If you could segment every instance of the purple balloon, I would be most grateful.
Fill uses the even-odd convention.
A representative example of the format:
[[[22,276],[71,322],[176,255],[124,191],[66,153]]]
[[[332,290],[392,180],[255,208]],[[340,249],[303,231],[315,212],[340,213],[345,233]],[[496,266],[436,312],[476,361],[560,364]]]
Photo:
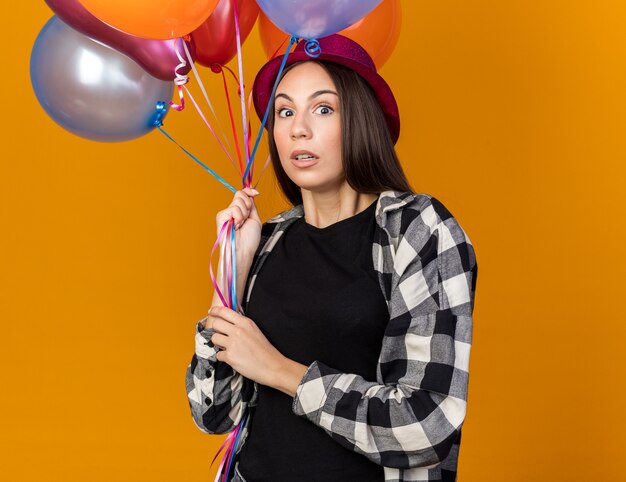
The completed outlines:
[[[268,18],[283,31],[300,38],[308,39],[324,37],[340,31],[355,23],[374,9],[383,0],[257,0],[258,4]],[[387,28],[384,24],[379,28]]]
[[[93,39],[101,42],[115,49],[131,58],[145,70],[153,76],[162,80],[172,80],[176,77],[175,72],[176,66],[181,63],[176,53],[176,47],[184,59],[186,58],[182,39],[170,40],[163,40],[147,39],[131,35],[116,29],[103,22],[92,14],[77,0],[45,0],[48,5],[55,13],[59,17],[72,28]],[[181,74],[187,74],[191,68],[188,61],[186,66],[177,71]],[[187,45],[193,58],[195,52],[193,44],[188,41]]]

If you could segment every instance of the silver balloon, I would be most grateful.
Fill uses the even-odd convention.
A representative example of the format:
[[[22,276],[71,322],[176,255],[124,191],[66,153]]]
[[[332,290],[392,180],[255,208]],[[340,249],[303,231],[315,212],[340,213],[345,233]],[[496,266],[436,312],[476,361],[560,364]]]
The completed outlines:
[[[82,137],[99,141],[124,141],[144,135],[154,129],[154,121],[157,116],[157,103],[171,101],[174,83],[154,78],[127,56],[72,29],[55,16],[48,21],[37,38],[32,50],[30,68],[32,86],[41,105],[53,120],[69,131]]]

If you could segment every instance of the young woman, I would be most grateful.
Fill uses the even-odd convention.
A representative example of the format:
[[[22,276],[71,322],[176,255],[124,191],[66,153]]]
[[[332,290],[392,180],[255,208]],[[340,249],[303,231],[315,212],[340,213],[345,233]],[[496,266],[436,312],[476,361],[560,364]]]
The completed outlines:
[[[244,315],[222,306],[216,296],[208,315],[197,323],[196,350],[187,372],[187,391],[194,421],[206,433],[227,433],[247,415],[233,480],[253,482],[456,480],[461,431],[466,411],[469,359],[477,265],[472,243],[451,213],[433,195],[412,193],[393,147],[400,133],[396,100],[365,51],[350,39],[335,35],[319,40],[322,53],[315,61],[308,56],[301,42],[290,56],[272,101],[271,92],[282,58],[270,60],[257,75],[253,90],[256,111],[261,117],[270,101],[274,102],[267,126],[271,158],[280,187],[294,207],[262,224],[255,206],[256,190],[237,191],[231,204],[217,214],[217,227],[233,217],[236,225],[237,290]]]

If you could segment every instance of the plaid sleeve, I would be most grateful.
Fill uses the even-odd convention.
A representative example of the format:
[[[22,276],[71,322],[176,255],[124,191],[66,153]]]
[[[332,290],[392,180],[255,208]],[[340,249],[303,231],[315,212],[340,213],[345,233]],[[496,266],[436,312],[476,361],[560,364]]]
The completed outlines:
[[[389,297],[390,320],[386,330],[378,363],[377,382],[366,381],[358,375],[342,373],[318,360],[312,363],[299,384],[293,404],[294,413],[304,417],[325,430],[337,442],[381,465],[399,469],[434,467],[444,461],[458,440],[466,412],[469,358],[472,332],[472,316],[477,270],[475,255],[469,239],[456,221],[445,209],[434,204],[421,211],[407,210],[400,222],[405,227],[394,246],[378,246],[393,253]]]
[[[242,418],[246,408],[255,393],[252,381],[244,377],[231,368],[228,364],[218,361],[216,355],[218,350],[210,340],[214,329],[203,329],[205,318],[196,323],[195,352],[186,373],[186,387],[193,420],[200,430],[207,433],[216,434],[222,434],[232,431]]]

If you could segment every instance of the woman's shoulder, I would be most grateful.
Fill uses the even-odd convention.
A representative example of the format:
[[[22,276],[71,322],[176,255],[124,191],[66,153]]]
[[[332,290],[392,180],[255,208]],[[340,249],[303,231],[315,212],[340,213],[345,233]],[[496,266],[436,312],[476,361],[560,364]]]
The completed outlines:
[[[285,210],[275,215],[264,222],[263,221],[261,232],[261,246],[269,238],[283,232],[289,224],[304,215],[303,205],[301,204]]]
[[[412,225],[419,224],[434,231],[438,225],[448,219],[453,217],[451,213],[445,205],[437,198],[433,195],[428,193],[401,192],[393,191],[386,191],[380,194],[377,209],[377,218],[382,227],[395,228],[394,231],[404,232]]]
[[[303,205],[299,204],[283,211],[277,214],[266,221],[265,224],[275,224],[283,222],[292,219],[302,217],[304,214]]]
[[[380,194],[377,212],[377,222],[389,235],[393,239],[399,240],[406,237],[413,244],[417,247],[428,242],[429,238],[434,234],[438,237],[454,239],[456,243],[463,242],[471,243],[465,231],[447,206],[439,199],[431,194],[425,193],[387,191]]]
[[[428,193],[403,192],[393,191],[385,191],[379,195],[379,209],[388,212],[398,210],[402,212],[407,212],[407,215],[415,214],[420,215],[428,214],[429,210],[441,220],[445,220],[453,216],[444,203],[433,195]]]

